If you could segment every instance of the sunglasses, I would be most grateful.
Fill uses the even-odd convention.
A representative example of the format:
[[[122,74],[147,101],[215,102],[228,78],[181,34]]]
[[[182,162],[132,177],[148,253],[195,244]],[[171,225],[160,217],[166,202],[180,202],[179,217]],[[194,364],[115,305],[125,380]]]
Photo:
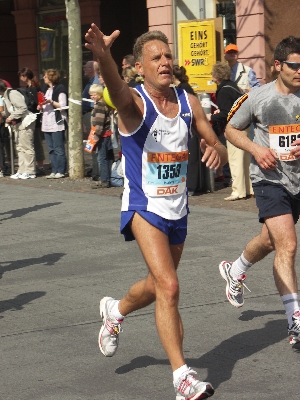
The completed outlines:
[[[284,63],[291,69],[295,71],[298,71],[300,68],[300,63],[295,62],[291,62],[283,61],[281,62]]]

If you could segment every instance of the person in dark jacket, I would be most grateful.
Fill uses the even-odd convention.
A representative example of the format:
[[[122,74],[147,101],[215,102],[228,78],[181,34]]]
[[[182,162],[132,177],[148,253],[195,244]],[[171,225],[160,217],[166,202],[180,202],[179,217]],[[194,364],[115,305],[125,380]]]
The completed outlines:
[[[227,118],[228,114],[236,100],[242,96],[243,94],[235,82],[230,80],[231,69],[226,62],[217,62],[212,69],[212,79],[217,85],[217,89],[216,96],[218,108],[214,114],[207,114],[208,121],[211,121],[213,128],[218,136],[223,135],[227,122]],[[232,194],[224,199],[231,201],[247,198],[245,197],[253,196],[253,191],[250,179],[249,171],[250,161],[250,154],[237,148],[227,141],[228,153],[228,159],[232,180]],[[245,135],[250,135],[249,130],[245,131]],[[218,170],[219,176],[222,176],[222,171]],[[236,153],[242,153],[238,155],[238,157]]]
[[[193,89],[189,83],[189,78],[186,73],[186,69],[183,66],[175,65],[173,67],[173,81],[176,87],[182,88],[183,89],[188,93],[195,95],[195,93]]]
[[[29,67],[24,67],[18,72],[19,78],[22,82],[26,84],[27,91],[30,92],[33,100],[32,103],[32,108],[28,110],[37,114],[37,116],[34,134],[34,147],[36,158],[37,167],[36,168],[36,175],[44,175],[44,165],[43,165],[45,158],[42,141],[41,130],[41,122],[40,113],[37,108],[38,102],[38,97],[37,93],[41,90],[39,82],[35,76],[33,71]]]

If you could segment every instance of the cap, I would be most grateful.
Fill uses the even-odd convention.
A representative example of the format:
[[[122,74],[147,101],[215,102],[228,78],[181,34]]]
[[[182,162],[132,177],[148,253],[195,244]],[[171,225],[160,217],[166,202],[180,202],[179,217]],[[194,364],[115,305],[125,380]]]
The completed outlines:
[[[238,48],[236,44],[230,44],[226,46],[224,50],[224,53],[226,53],[230,51],[234,51],[238,52]]]

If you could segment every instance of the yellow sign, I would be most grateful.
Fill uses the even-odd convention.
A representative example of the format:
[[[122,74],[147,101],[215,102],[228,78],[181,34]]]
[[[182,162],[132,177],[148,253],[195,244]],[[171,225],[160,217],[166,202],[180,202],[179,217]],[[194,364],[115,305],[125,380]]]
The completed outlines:
[[[216,85],[212,81],[211,73],[213,64],[216,64],[216,45],[214,20],[197,20],[195,21],[184,21],[178,23],[178,46],[179,64],[185,67],[189,78],[189,84],[193,87],[194,91],[199,92],[203,91],[208,92],[216,92]]]

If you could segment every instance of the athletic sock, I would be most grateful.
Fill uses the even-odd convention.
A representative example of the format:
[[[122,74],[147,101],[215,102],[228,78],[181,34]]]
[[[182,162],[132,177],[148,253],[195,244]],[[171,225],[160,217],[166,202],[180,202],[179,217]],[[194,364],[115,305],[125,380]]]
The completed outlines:
[[[236,279],[241,276],[243,276],[246,272],[252,265],[253,264],[248,261],[247,261],[245,257],[243,252],[242,254],[237,260],[233,262],[230,272],[230,275],[235,279]]]
[[[119,309],[119,302],[121,301],[117,300],[114,304],[110,311],[110,313],[115,319],[119,321],[123,321],[124,317],[120,312]]]
[[[183,373],[188,370],[188,368],[186,364],[177,369],[173,371],[173,382],[174,386],[175,384],[179,378],[182,374]]]
[[[291,293],[293,294],[289,294],[281,296],[282,301],[285,308],[287,318],[289,327],[291,327],[293,322],[292,319],[293,313],[299,310],[300,310],[299,304],[298,293]]]

